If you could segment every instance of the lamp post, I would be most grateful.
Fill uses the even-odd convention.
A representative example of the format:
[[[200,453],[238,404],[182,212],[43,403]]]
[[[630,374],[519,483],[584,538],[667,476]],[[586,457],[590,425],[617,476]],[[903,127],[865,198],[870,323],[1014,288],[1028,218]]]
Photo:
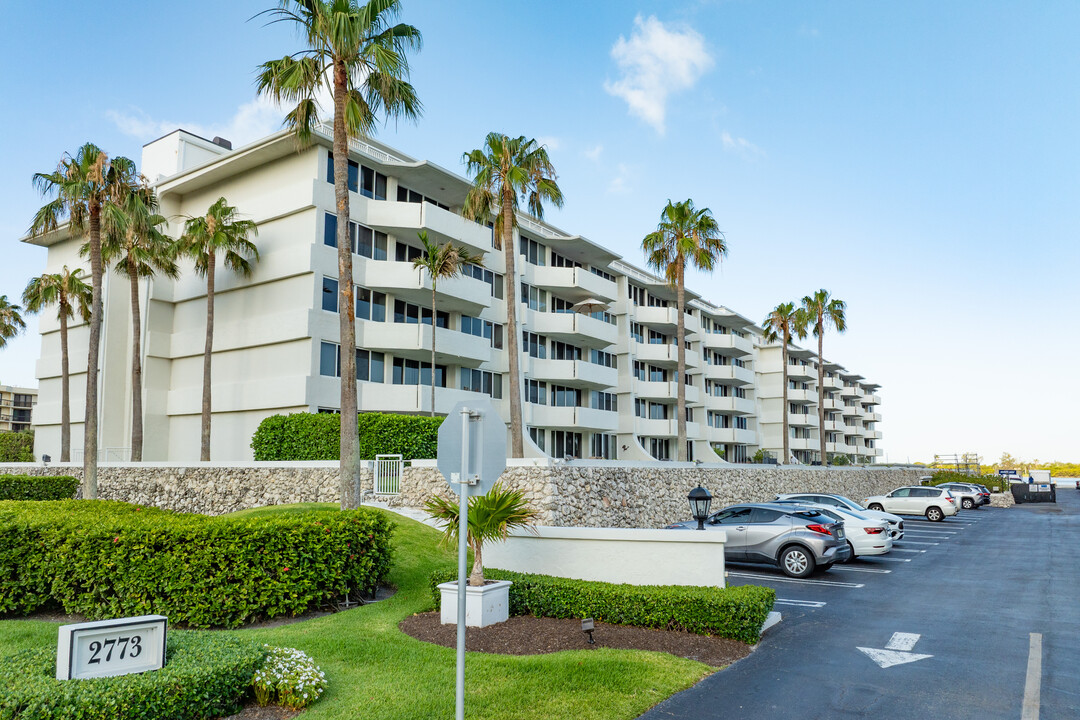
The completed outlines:
[[[690,491],[688,498],[693,519],[697,520],[698,524],[698,530],[704,530],[704,521],[708,517],[712,499],[711,493],[704,488],[699,486]]]

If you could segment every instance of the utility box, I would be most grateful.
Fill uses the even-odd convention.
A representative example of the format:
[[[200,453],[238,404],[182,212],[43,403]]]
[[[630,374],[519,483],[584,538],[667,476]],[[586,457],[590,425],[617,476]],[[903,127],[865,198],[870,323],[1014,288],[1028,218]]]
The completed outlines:
[[[1056,502],[1056,489],[1054,485],[1048,482],[1044,483],[1013,482],[1010,487],[1011,492],[1015,503],[1019,504],[1024,503]]]
[[[1051,474],[1050,470],[1032,470],[1028,473],[1034,484],[1052,484]]]

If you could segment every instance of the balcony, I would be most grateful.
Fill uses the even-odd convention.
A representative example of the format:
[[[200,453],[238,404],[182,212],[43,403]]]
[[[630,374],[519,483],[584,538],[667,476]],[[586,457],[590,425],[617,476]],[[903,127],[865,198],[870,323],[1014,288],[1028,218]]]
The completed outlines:
[[[703,333],[703,344],[707,348],[719,351],[722,354],[730,356],[745,356],[753,354],[753,343],[750,339],[731,334]]]
[[[674,335],[677,330],[678,312],[675,307],[657,307],[639,306],[634,309],[632,320],[664,333]],[[689,335],[700,331],[700,323],[697,317],[684,314],[685,333]]]
[[[708,396],[705,397],[705,405],[706,409],[738,415],[754,415],[756,412],[756,405],[754,400],[750,398],[742,398],[731,396],[724,397]]]
[[[427,385],[397,385],[386,383],[359,382],[358,387],[360,407],[366,410],[400,413],[430,413],[430,400],[431,388]],[[435,413],[448,414],[458,402],[476,400],[487,395],[452,388],[436,387]],[[339,391],[338,382],[332,382],[333,396],[335,406]],[[494,406],[504,412],[504,400],[493,399]],[[335,381],[331,377],[320,380]]]
[[[827,410],[839,411],[843,409],[844,405],[842,401],[837,399],[832,399],[826,398],[824,401],[824,408]]]
[[[714,365],[710,364],[705,366],[704,370],[705,378],[718,381],[726,384],[737,385],[752,385],[755,381],[755,374],[752,369],[731,365]]]
[[[835,376],[830,378],[826,376],[824,380],[824,387],[828,390],[843,390],[843,383],[841,379]]]
[[[578,313],[556,313],[527,310],[523,313],[523,329],[543,335],[553,339],[585,347],[604,348],[618,342],[618,329],[616,325]]]
[[[818,417],[816,413],[809,413],[805,414],[797,413],[789,413],[788,418],[789,426],[818,427]]]
[[[727,444],[748,445],[752,445],[757,443],[757,435],[754,430],[734,428],[717,428],[707,427],[707,438],[710,442]]]
[[[846,398],[854,398],[860,396],[859,391],[854,387],[849,386],[845,386],[841,388],[841,397]]]
[[[839,432],[849,432],[850,428],[846,424],[841,421],[831,420],[826,420],[824,424],[824,428],[826,431]]]
[[[363,259],[355,263],[354,275],[358,284],[367,288],[391,293],[397,298],[425,306],[431,306],[430,280],[425,272],[420,272],[407,262],[379,261]],[[440,280],[437,284],[436,302],[438,310],[462,312],[471,315],[476,315],[492,304],[491,287],[486,282],[470,277],[459,276]]]
[[[541,359],[526,356],[523,366],[523,371],[528,378],[573,387],[583,387],[601,389],[614,388],[618,383],[618,373],[617,369],[579,360]]]
[[[663,437],[676,438],[678,434],[676,419],[656,419],[633,417],[633,431],[636,435],[651,437]],[[686,435],[688,439],[701,439],[701,426],[694,422],[687,422],[686,427]]]
[[[881,404],[881,399],[879,395],[875,394],[866,394],[862,399],[862,403],[865,405],[876,405]]]
[[[431,325],[360,321],[357,325],[357,344],[360,348],[391,353],[398,356],[430,362],[430,355],[432,339]],[[439,328],[436,339],[436,363],[474,367],[492,360],[493,352],[489,340],[449,329]]]
[[[789,438],[789,448],[792,450],[801,450],[820,451],[820,441],[816,438]]]
[[[856,449],[854,446],[844,443],[826,442],[826,452],[834,454],[851,454],[856,453]]]
[[[875,412],[869,413],[863,412],[861,416],[864,422],[881,422],[882,418],[881,414]]]
[[[811,403],[816,406],[819,399],[818,392],[814,390],[794,389],[789,388],[787,392],[787,397],[789,402]]]
[[[678,367],[678,348],[673,344],[658,344],[636,343],[631,346],[636,360],[667,367]],[[685,350],[685,359],[687,372],[696,372],[700,363],[700,358],[697,352],[690,350]]]
[[[427,230],[434,241],[441,243],[448,241],[469,246],[475,252],[491,252],[493,247],[491,229],[466,219],[457,214],[438,207],[430,203],[416,203],[385,201],[369,201],[353,204],[351,212],[354,220],[378,230],[415,239],[417,231]]]
[[[669,401],[674,402],[677,398],[677,384],[673,381],[661,382],[643,381],[635,378],[632,383],[632,391],[636,397],[647,399]],[[687,404],[700,404],[701,392],[696,386],[685,385],[685,396]]]
[[[878,440],[882,438],[882,434],[881,431],[875,430],[866,430],[863,436],[867,439],[871,439]]]
[[[524,402],[525,424],[529,426],[546,427],[576,431],[585,430],[607,432],[617,432],[620,413],[584,407],[556,407]]]
[[[532,285],[550,291],[563,298],[576,302],[590,298],[594,298],[610,303],[617,299],[617,288],[616,283],[601,277],[584,268],[544,266],[536,266],[522,262],[525,268],[524,281]]]

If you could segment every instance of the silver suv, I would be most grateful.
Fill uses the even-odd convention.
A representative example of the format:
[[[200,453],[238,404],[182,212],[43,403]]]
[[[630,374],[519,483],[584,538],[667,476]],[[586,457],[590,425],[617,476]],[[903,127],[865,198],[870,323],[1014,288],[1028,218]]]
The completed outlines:
[[[725,530],[728,536],[724,546],[726,562],[774,563],[787,575],[798,578],[808,577],[817,568],[827,570],[836,562],[841,562],[850,558],[851,551],[847,543],[843,522],[837,522],[814,509],[802,506],[748,503],[727,507],[711,515],[705,522],[706,530]],[[672,529],[693,529],[697,527],[696,521],[688,521],[667,526]]]
[[[798,493],[794,494],[781,494],[776,496],[776,500],[798,500],[810,505],[818,504],[834,506],[888,522],[890,535],[894,541],[902,540],[904,535],[904,526],[902,518],[894,514],[873,510],[867,510],[847,497],[840,495],[817,493]]]

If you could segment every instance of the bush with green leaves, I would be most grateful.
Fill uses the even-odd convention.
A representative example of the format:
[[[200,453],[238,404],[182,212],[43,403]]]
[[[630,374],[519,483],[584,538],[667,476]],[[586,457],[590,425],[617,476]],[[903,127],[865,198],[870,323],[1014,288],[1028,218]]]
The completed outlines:
[[[162,720],[209,720],[237,713],[250,690],[252,677],[263,664],[268,649],[259,643],[224,634],[169,631],[165,668],[156,671],[107,678],[61,681],[56,680],[56,648],[32,648],[0,660],[0,720]]]
[[[261,422],[251,441],[255,461],[327,461],[340,459],[340,418],[337,414],[319,413],[295,413],[268,417]],[[374,459],[377,454],[400,454],[406,459],[428,459],[436,457],[438,429],[443,419],[390,413],[362,413],[358,416],[360,459]]]
[[[314,511],[255,517],[189,515],[109,501],[78,500],[57,502],[0,502],[0,613],[30,613],[46,605],[59,604],[67,611],[96,619],[157,613],[167,616],[171,623],[197,627],[236,627],[258,619],[301,614],[343,598],[347,593],[372,592],[386,581],[390,569],[392,525],[383,513],[364,508],[348,511]]]
[[[0,462],[4,463],[19,462],[34,462],[34,433],[30,431],[12,432],[5,431],[0,433]]]
[[[1009,480],[995,474],[969,474],[937,469],[932,472],[930,484],[935,485],[958,482],[984,485],[993,492],[1009,492]]]
[[[73,498],[79,486],[78,480],[70,476],[39,476],[17,475],[0,475],[0,500],[61,500]]]
[[[729,638],[755,644],[760,637],[761,629],[775,601],[775,591],[770,588],[750,585],[724,588],[684,586],[641,586],[588,581],[489,569],[484,572],[488,579],[513,581],[509,591],[509,612],[511,616],[524,615],[558,618],[590,618],[607,623],[666,630],[677,630]],[[437,609],[442,601],[437,585],[456,579],[456,570],[446,570],[432,574],[431,587]]]
[[[284,707],[296,710],[306,708],[315,702],[328,687],[325,675],[310,657],[301,651],[290,648],[273,648],[265,646],[268,654],[265,663],[254,675],[252,684],[257,702],[264,707],[273,701]]]

